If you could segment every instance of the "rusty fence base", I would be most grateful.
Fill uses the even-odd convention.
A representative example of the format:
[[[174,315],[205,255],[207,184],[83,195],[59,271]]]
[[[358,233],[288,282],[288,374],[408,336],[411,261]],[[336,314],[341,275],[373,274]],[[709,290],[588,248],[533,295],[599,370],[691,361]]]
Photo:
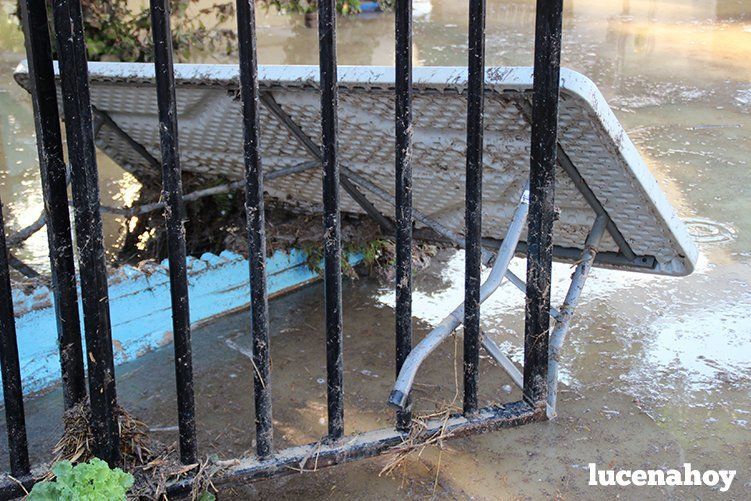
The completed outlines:
[[[212,482],[218,486],[240,485],[254,481],[299,473],[316,471],[323,468],[386,454],[406,440],[410,433],[398,431],[394,428],[386,428],[343,437],[336,441],[322,441],[302,446],[288,448],[265,460],[254,458],[239,459],[231,465],[227,471],[213,478]],[[545,406],[533,407],[524,400],[511,403],[483,408],[470,418],[458,414],[446,419],[436,419],[428,421],[425,430],[415,437],[416,443],[440,433],[451,439],[473,434],[514,427],[546,419]],[[183,495],[189,492],[192,484],[192,479],[188,478],[168,486],[168,495],[173,496]]]
[[[314,471],[323,468],[385,454],[404,442],[409,434],[390,428],[346,436],[336,441],[330,442],[326,439],[308,445],[288,448],[268,459],[246,458],[223,462],[229,465],[225,472],[213,478],[212,482],[218,486],[231,486],[274,477]],[[451,439],[478,433],[514,427],[546,419],[544,404],[534,407],[523,401],[482,408],[470,418],[458,414],[446,419],[429,420],[425,429],[415,440],[426,439],[439,433]],[[11,499],[23,496],[46,471],[36,469],[31,476],[14,479],[6,475],[0,477],[0,499]],[[171,498],[190,494],[193,479],[189,477],[168,486],[168,494]]]

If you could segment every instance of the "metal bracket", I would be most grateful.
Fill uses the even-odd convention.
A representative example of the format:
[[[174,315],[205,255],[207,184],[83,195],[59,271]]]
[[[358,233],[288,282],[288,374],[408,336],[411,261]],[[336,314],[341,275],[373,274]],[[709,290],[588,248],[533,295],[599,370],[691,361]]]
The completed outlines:
[[[423,361],[453,332],[464,322],[465,304],[463,301],[419,343],[412,350],[403,363],[396,382],[388,400],[389,404],[405,410],[409,402],[409,394],[416,374]],[[514,254],[516,246],[524,228],[529,208],[529,185],[526,184],[511,221],[504,240],[497,252],[497,257],[487,279],[481,284],[479,302],[483,302],[494,293],[501,284]],[[486,345],[486,349],[517,381],[523,381],[518,371],[514,372],[515,367],[489,338],[482,336],[483,346],[487,341],[490,348]]]
[[[105,125],[124,141],[130,148],[142,158],[147,161],[152,168],[156,169],[157,173],[162,169],[160,161],[153,156],[145,147],[136,141],[115,122],[106,111],[100,110],[93,106],[92,109],[98,125],[95,129],[95,138],[102,126]]]

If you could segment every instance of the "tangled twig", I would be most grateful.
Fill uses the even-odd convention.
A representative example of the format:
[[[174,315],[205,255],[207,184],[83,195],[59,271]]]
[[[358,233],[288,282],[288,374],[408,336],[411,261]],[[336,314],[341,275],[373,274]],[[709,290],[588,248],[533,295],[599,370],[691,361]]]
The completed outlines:
[[[426,448],[436,446],[439,450],[439,455],[433,489],[437,488],[444,446],[444,441],[452,436],[452,432],[448,428],[448,422],[453,413],[459,410],[456,404],[459,397],[457,358],[458,343],[456,335],[454,335],[454,373],[455,393],[452,401],[436,411],[413,417],[409,435],[397,446],[392,449],[393,455],[391,459],[382,469],[379,475],[390,475],[411,456],[421,457]],[[433,433],[426,433],[431,422],[440,421],[440,426]]]

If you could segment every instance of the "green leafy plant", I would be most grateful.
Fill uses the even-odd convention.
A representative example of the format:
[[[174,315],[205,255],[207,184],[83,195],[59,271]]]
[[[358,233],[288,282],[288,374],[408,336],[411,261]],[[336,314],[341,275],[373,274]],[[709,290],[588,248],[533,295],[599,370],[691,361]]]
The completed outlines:
[[[85,34],[89,60],[98,60],[141,62],[151,61],[153,50],[149,2],[135,4],[129,0],[81,0]],[[186,61],[197,53],[232,52],[236,36],[232,23],[228,23],[234,15],[234,2],[230,0],[215,3],[207,7],[199,7],[200,0],[170,0],[171,20],[171,29],[175,56],[178,61]],[[18,7],[16,15],[21,11]]]
[[[133,484],[134,480],[132,475],[117,468],[112,469],[102,460],[95,458],[87,462],[74,466],[68,461],[61,461],[51,468],[56,477],[54,481],[44,481],[36,484],[28,496],[28,501],[76,501],[125,500],[127,492]]]
[[[303,14],[309,14],[317,11],[317,0],[260,0],[259,3],[267,7],[275,7],[279,12],[294,14],[294,13]],[[337,0],[336,5],[337,11],[341,14],[355,14],[360,12],[362,0]],[[383,10],[393,8],[394,0],[377,0]]]
[[[312,13],[317,11],[317,0],[260,0],[260,4],[264,5],[268,8],[275,7],[279,12],[293,14],[297,13],[302,14]],[[337,0],[337,10],[339,13],[346,14],[359,12],[360,8],[360,0]]]
[[[93,60],[110,59],[129,61],[147,61],[152,59],[151,11],[147,5],[136,9],[129,0],[111,0],[104,2],[97,0],[83,0],[82,5],[89,58]],[[187,60],[198,51],[211,53],[221,50],[226,53],[231,52],[235,35],[234,30],[228,22],[234,14],[234,3],[230,1],[216,3],[208,7],[198,8],[198,0],[170,0],[172,37],[175,54],[178,60]],[[212,20],[210,25],[205,24],[208,19]]]

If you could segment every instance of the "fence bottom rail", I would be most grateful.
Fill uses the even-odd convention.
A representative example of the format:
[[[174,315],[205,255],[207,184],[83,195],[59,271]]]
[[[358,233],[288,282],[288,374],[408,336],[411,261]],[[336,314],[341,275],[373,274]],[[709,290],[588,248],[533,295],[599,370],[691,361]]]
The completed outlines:
[[[418,434],[414,435],[391,428],[375,430],[359,434],[345,436],[335,442],[325,438],[321,441],[302,446],[288,448],[267,459],[247,458],[222,462],[228,466],[226,471],[212,478],[212,483],[217,486],[230,486],[275,477],[315,471],[320,469],[389,453],[410,439],[417,444],[440,433],[446,440],[546,420],[545,405],[534,407],[523,400],[511,403],[482,408],[470,418],[457,414],[449,417],[427,421],[425,429]],[[168,486],[167,491],[170,496],[189,494],[193,480],[187,478]]]
[[[457,414],[449,417],[427,421],[424,430],[414,435],[391,428],[371,431],[359,434],[345,436],[333,442],[327,439],[306,445],[288,448],[266,459],[260,460],[255,457],[221,461],[227,468],[211,479],[215,486],[231,486],[274,477],[314,471],[323,468],[389,453],[410,439],[417,444],[440,433],[444,439],[451,439],[479,433],[518,426],[547,419],[544,405],[533,407],[523,400],[511,403],[482,408],[470,418]],[[37,468],[29,477],[15,478],[5,475],[0,478],[0,499],[13,499],[22,496],[31,489],[36,481],[45,475],[46,471]],[[188,477],[167,486],[167,494],[172,498],[190,494],[193,480]]]

